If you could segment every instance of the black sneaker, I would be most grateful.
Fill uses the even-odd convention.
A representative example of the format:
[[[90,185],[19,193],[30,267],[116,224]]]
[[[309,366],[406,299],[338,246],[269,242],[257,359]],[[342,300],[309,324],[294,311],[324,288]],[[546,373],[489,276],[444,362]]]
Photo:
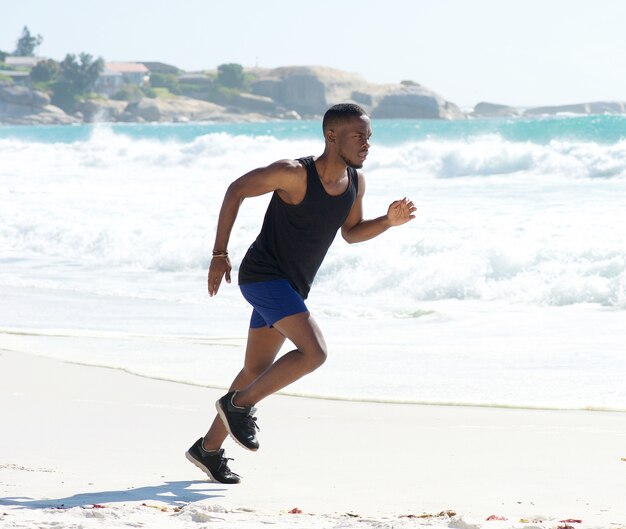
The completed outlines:
[[[227,463],[231,458],[224,457],[224,450],[222,449],[215,451],[206,451],[203,447],[203,438],[199,438],[190,448],[185,455],[188,460],[207,474],[209,478],[213,481],[225,484],[236,484],[240,483],[241,477],[230,470]]]
[[[252,415],[256,410],[256,408],[249,406],[242,407],[234,405],[232,401],[237,391],[233,391],[226,394],[216,402],[216,406],[218,413],[224,424],[228,432],[235,441],[243,447],[249,450],[254,451],[258,450],[259,444],[256,435],[256,431],[260,429],[256,423],[256,418]]]

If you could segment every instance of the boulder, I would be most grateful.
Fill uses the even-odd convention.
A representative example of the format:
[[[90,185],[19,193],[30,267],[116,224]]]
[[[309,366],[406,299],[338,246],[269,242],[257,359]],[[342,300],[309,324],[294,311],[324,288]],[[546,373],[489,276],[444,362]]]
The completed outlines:
[[[589,103],[589,109],[592,114],[621,114],[626,113],[626,102],[620,101],[615,101],[613,102],[595,102]]]
[[[27,87],[0,84],[0,123],[13,124],[69,124],[81,122],[77,119],[68,115],[62,110],[55,106],[50,104],[50,98],[44,93],[28,89]]]
[[[372,94],[357,90],[351,93],[350,98],[352,100],[358,104],[367,107],[371,107],[374,103],[374,99]]]
[[[403,84],[390,90],[384,95],[373,109],[371,114],[372,118],[395,119],[465,119],[465,114],[453,103],[447,101],[442,97],[434,92],[416,83],[404,82]]]
[[[119,120],[124,121],[168,122],[177,121],[181,122],[190,121],[203,121],[222,120],[226,110],[224,107],[213,103],[186,97],[174,97],[166,99],[156,98],[144,98],[138,102],[129,103],[120,115]]]
[[[321,116],[329,106],[341,102],[347,102],[352,100],[352,94],[361,91],[366,95],[368,83],[359,75],[330,68],[313,66],[298,66],[277,68],[268,71],[253,83],[252,90],[254,94],[270,98],[280,106],[306,116]]]
[[[551,115],[563,113],[572,114],[589,114],[589,105],[586,103],[581,103],[579,104],[552,106],[537,107],[526,109],[524,112],[524,116],[530,116]]]
[[[232,104],[239,109],[251,112],[256,112],[260,113],[273,114],[280,110],[280,108],[274,100],[270,97],[245,93],[240,93],[235,98]]]
[[[120,116],[124,111],[128,103],[124,101],[111,100],[102,98],[103,99],[93,99],[82,102],[77,105],[77,111],[83,115],[85,121],[90,122],[105,122],[118,121]]]
[[[519,110],[513,107],[505,105],[486,102],[480,102],[475,106],[471,116],[481,118],[510,117],[518,117],[520,114]]]
[[[161,110],[161,107],[156,99],[144,98],[137,102],[132,102],[127,105],[125,111],[148,122],[158,122],[165,119]]]
[[[50,104],[50,97],[45,93],[33,90],[23,86],[0,85],[0,101],[15,105],[33,107],[41,107]]]

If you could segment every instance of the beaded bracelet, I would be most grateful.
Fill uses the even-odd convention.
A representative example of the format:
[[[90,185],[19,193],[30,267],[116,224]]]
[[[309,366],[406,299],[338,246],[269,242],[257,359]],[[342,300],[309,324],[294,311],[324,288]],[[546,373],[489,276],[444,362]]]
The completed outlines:
[[[215,257],[228,258],[228,251],[215,251],[215,249],[212,253],[212,256]]]

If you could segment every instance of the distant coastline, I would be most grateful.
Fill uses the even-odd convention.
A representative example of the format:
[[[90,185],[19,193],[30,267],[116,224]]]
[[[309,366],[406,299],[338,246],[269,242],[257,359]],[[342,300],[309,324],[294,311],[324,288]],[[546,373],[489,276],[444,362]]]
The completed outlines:
[[[54,104],[54,95],[29,80],[28,66],[4,72],[0,82],[0,124],[34,125],[41,124],[74,124],[100,122],[153,123],[166,122],[242,122],[276,120],[293,120],[319,118],[328,106],[340,102],[354,102],[362,106],[374,119],[431,119],[452,120],[482,118],[530,118],[559,115],[626,114],[626,101],[584,102],[577,104],[521,108],[498,103],[480,102],[470,110],[464,110],[438,93],[413,81],[406,80],[396,84],[372,84],[357,74],[320,66],[298,66],[269,69],[244,69],[238,65],[221,65],[232,70],[224,72],[182,72],[175,67],[158,62],[132,63],[106,63],[95,84],[97,91],[90,93],[64,109]],[[33,68],[37,65],[36,59],[21,62]]]

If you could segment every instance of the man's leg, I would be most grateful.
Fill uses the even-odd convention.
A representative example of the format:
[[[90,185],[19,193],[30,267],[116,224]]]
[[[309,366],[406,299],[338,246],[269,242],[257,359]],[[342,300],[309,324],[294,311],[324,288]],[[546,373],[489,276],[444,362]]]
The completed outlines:
[[[249,385],[263,373],[271,365],[283,344],[286,337],[275,328],[261,327],[259,328],[249,328],[248,338],[243,369],[238,374],[231,385],[229,391],[240,389]],[[220,448],[228,434],[220,418],[217,415],[204,438],[203,446],[205,450],[212,451]]]
[[[326,345],[320,329],[308,311],[285,317],[274,324],[274,328],[285,338],[289,339],[297,348],[285,354],[263,371],[261,375],[252,379],[250,383],[238,391],[232,401],[235,406],[250,406],[290,384],[321,366],[325,361],[327,353]],[[220,431],[225,434],[225,429]]]

